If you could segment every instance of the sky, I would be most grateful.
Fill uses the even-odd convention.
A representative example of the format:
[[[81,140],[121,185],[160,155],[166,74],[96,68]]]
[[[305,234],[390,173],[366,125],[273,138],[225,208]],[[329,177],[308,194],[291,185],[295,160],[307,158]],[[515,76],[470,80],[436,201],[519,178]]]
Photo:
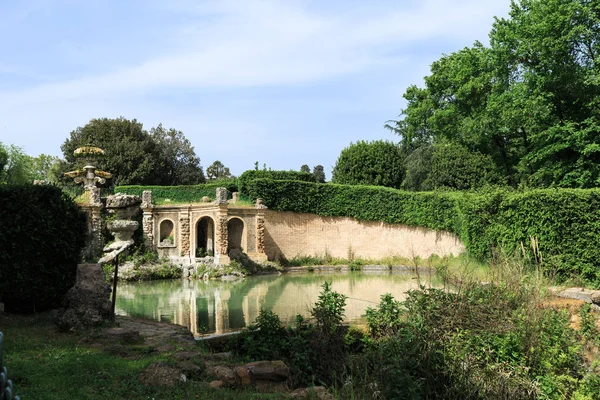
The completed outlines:
[[[237,175],[259,163],[273,169],[299,170],[302,164],[324,166],[328,181],[339,153],[352,142],[378,140],[398,141],[398,137],[382,127],[388,119],[397,119],[405,103],[402,96],[409,85],[422,86],[432,61],[479,41],[485,44],[495,16],[506,17],[511,0],[84,0],[0,0],[0,142],[19,146],[32,156],[43,153],[62,157],[60,147],[71,131],[95,118],[134,118],[143,123],[146,130],[159,124],[182,131],[192,144],[204,168],[218,159]]]

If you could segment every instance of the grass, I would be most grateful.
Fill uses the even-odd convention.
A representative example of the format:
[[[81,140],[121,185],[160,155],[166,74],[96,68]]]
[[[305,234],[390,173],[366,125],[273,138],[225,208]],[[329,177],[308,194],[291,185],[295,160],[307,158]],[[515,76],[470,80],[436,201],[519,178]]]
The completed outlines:
[[[208,386],[208,377],[204,380],[183,382],[174,387],[146,387],[140,381],[140,373],[153,362],[169,362],[166,356],[160,355],[147,346],[132,347],[123,352],[109,352],[92,344],[94,336],[63,333],[56,331],[48,313],[29,316],[19,316],[0,313],[0,328],[4,334],[5,344],[5,352],[4,363],[8,370],[9,378],[13,381],[16,393],[24,400],[32,399],[41,400],[66,399],[240,399],[283,399],[284,395],[222,389],[216,391]]]
[[[297,256],[289,260],[282,262],[288,267],[329,265],[327,266],[346,265],[372,265],[403,266],[423,268],[423,267],[435,269],[438,274],[445,276],[450,279],[454,279],[458,280],[467,278],[473,280],[486,281],[489,276],[490,270],[490,265],[478,261],[470,257],[466,254],[462,254],[456,257],[452,256],[441,257],[434,255],[426,259],[415,257],[411,258],[394,255],[378,259],[372,259],[356,257],[348,258],[336,258],[326,253],[323,255],[317,255],[313,256],[303,255]]]

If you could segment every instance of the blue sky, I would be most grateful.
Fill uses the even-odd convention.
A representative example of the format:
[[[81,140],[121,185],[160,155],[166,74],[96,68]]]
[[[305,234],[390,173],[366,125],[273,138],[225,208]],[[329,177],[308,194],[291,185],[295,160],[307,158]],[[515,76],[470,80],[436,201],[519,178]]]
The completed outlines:
[[[169,0],[4,0],[0,6],[0,142],[22,146],[30,156],[42,153],[62,156],[60,148],[70,131],[94,118],[123,116],[143,122],[147,130],[159,123],[182,131],[194,146],[205,168],[218,158],[236,175],[253,167],[256,160],[274,169],[299,169],[302,164],[323,165],[328,177],[340,151],[354,141],[385,139],[397,142],[398,138],[382,128],[385,121],[396,117],[404,105],[402,96],[409,84],[421,85],[433,60],[478,41],[485,43],[495,16],[507,16],[510,0],[387,0]]]

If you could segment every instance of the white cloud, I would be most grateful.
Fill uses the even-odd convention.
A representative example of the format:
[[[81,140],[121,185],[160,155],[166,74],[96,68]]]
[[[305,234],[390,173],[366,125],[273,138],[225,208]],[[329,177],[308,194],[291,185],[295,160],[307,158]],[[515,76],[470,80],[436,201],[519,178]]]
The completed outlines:
[[[401,95],[409,84],[417,84],[428,71],[428,64],[439,57],[439,43],[446,43],[447,53],[469,45],[476,40],[485,41],[495,14],[505,14],[508,9],[507,0],[482,1],[470,0],[434,0],[416,1],[410,7],[404,2],[327,1],[328,9],[319,8],[323,1],[262,0],[175,1],[145,0],[140,3],[160,14],[164,25],[147,27],[148,31],[161,29],[161,41],[141,43],[149,57],[140,60],[140,55],[116,58],[119,62],[99,73],[87,75],[76,71],[67,79],[57,80],[44,76],[44,84],[33,83],[8,90],[0,83],[0,141],[22,145],[30,154],[47,153],[60,155],[59,147],[71,130],[96,117],[115,117],[138,118],[148,128],[159,122],[183,130],[206,165],[218,158],[238,174],[258,160],[274,168],[296,168],[305,163],[331,167],[342,148],[359,139],[394,138],[380,128],[384,121],[397,115],[401,107]],[[97,41],[92,48],[82,47],[83,54],[94,52],[94,59],[111,58],[111,48],[120,55],[126,55],[130,41],[126,38],[120,43]],[[13,72],[36,70],[44,73],[43,64],[22,67],[16,59],[0,65]],[[77,38],[63,38],[62,47],[81,46]]]
[[[419,8],[406,11],[399,9],[365,17],[351,10],[336,18],[328,19],[311,10],[301,8],[302,3],[287,1],[223,1],[202,9],[201,16],[173,32],[173,46],[181,49],[174,55],[167,49],[156,49],[157,57],[145,61],[129,60],[115,70],[102,74],[46,84],[9,92],[0,92],[0,103],[18,105],[50,101],[84,98],[164,87],[205,87],[230,88],[275,85],[295,85],[348,75],[375,68],[383,63],[398,61],[385,56],[390,48],[402,48],[433,37],[460,38],[472,36],[475,27],[472,22],[486,20],[481,16],[489,14],[490,3],[475,1],[460,1],[449,7],[446,1],[430,0],[422,3]],[[218,16],[211,18],[205,17],[212,12]],[[484,24],[489,30],[489,20]]]

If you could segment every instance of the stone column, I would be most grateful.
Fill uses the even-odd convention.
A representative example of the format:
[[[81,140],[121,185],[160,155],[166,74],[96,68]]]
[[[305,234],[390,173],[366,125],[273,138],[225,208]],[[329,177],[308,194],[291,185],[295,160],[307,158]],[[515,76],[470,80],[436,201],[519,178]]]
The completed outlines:
[[[255,208],[257,209],[256,216],[256,245],[257,261],[266,261],[267,257],[265,249],[265,211],[267,207],[264,205],[262,199],[257,199]]]
[[[222,265],[224,264],[228,264],[230,261],[228,254],[228,229],[227,222],[228,210],[226,202],[225,204],[220,204],[216,224],[216,241],[215,262]]]
[[[180,256],[185,257],[190,257],[190,212],[189,208],[181,212],[179,216],[180,240]]]
[[[101,255],[104,246],[104,242],[102,234],[102,224],[101,213],[102,207],[91,207],[91,248],[92,254],[97,255]]]
[[[154,220],[152,210],[153,206],[152,201],[152,191],[147,190],[142,192],[142,199],[141,208],[143,212],[143,219],[142,223],[143,235],[146,247],[149,249],[155,249],[154,236]]]
[[[90,224],[91,231],[90,232],[90,252],[94,255],[100,255],[104,246],[104,240],[102,234],[102,224],[101,213],[103,206],[100,196],[100,189],[96,187],[92,187],[88,190],[90,191],[89,202],[91,219]]]

